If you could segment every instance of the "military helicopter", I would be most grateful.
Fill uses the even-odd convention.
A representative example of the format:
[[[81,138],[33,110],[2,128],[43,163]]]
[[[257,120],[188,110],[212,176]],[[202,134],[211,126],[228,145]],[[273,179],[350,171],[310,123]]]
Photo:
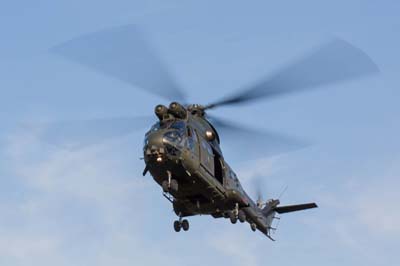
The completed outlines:
[[[235,133],[245,130],[226,121],[214,117],[208,113],[218,107],[243,104],[319,87],[323,85],[346,81],[377,73],[379,69],[365,53],[343,40],[335,39],[323,44],[289,65],[232,95],[206,105],[187,103],[181,88],[169,72],[165,65],[151,47],[141,31],[134,25],[127,25],[88,34],[71,40],[52,48],[51,52],[86,66],[94,70],[172,100],[168,106],[156,105],[154,112],[158,120],[145,135],[143,150],[145,166],[143,176],[150,173],[154,180],[162,189],[162,193],[172,204],[178,218],[172,225],[176,232],[189,230],[189,222],[184,218],[196,215],[210,215],[215,218],[228,218],[234,225],[237,221],[249,223],[252,231],[258,230],[273,240],[271,234],[274,230],[272,223],[280,214],[315,208],[317,204],[311,203],[281,206],[279,199],[271,199],[265,202],[260,198],[255,202],[244,190],[237,176],[224,157],[221,147],[221,137],[219,131],[228,131]],[[122,127],[126,124],[135,125],[138,121],[133,117],[122,121]],[[121,119],[117,125],[112,120],[108,119],[103,121],[115,129],[121,126]],[[136,129],[128,126],[127,131]]]

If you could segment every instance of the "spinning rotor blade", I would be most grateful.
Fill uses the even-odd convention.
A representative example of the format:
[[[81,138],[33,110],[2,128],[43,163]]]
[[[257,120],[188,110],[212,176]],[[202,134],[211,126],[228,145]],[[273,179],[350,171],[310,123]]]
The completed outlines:
[[[96,32],[73,39],[52,48],[50,51],[68,59],[86,66],[96,71],[141,88],[170,100],[181,101],[185,98],[181,88],[163,63],[161,59],[147,42],[139,30],[133,25],[126,25]]]
[[[244,126],[240,126],[236,124],[217,118],[213,116],[208,116],[211,123],[222,136],[222,146],[225,142],[231,142],[232,145],[228,145],[222,149],[227,150],[231,147],[235,147],[236,151],[239,149],[242,153],[246,155],[246,158],[261,156],[270,156],[295,150],[308,146],[308,144],[281,134],[265,131],[258,131],[253,129],[249,129]]]
[[[146,116],[147,117],[119,117],[87,120],[67,121],[35,123],[28,123],[23,126],[28,130],[32,130],[36,131],[42,140],[51,144],[67,148],[79,148],[95,144],[111,138],[121,137],[143,128],[152,120],[155,118]]]
[[[257,202],[263,203],[263,196],[267,195],[266,194],[264,190],[265,186],[263,180],[259,177],[257,177],[257,178],[253,180],[253,185],[255,189]]]
[[[359,49],[344,41],[339,39],[335,39],[321,46],[304,57],[285,67],[273,75],[243,90],[235,95],[226,98],[206,106],[208,109],[226,105],[240,104],[264,98],[270,98],[290,93],[302,91],[308,89],[312,89],[319,86],[332,84],[366,76],[379,72],[379,69],[369,56]]]

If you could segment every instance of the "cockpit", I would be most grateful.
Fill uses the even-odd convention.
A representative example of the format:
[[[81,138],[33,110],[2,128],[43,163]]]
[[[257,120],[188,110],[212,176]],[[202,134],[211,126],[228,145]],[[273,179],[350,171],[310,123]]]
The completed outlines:
[[[182,121],[176,121],[172,123],[169,123],[169,125],[163,128],[169,129],[163,134],[162,142],[165,144],[174,145],[172,146],[177,146],[178,148],[183,147],[184,143],[185,131],[185,123]]]
[[[154,146],[158,148],[164,147],[168,153],[175,154],[184,147],[186,139],[185,137],[186,127],[186,123],[181,120],[173,120],[169,121],[163,121],[155,123],[147,133],[146,132],[144,143],[145,148],[149,146],[153,147]]]

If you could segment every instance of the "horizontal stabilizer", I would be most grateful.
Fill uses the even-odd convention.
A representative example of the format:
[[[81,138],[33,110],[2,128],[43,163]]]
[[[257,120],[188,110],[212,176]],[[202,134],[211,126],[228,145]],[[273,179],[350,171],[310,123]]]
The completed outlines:
[[[308,204],[303,204],[284,206],[276,207],[274,210],[280,214],[282,213],[286,213],[291,212],[304,210],[313,208],[317,208],[318,206],[314,203],[306,203]]]

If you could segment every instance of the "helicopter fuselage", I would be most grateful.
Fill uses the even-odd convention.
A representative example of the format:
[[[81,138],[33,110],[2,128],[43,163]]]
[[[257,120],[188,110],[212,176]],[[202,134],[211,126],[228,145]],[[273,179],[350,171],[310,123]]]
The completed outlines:
[[[247,221],[262,232],[268,234],[270,223],[269,218],[262,214],[262,209],[247,195],[234,172],[224,159],[220,146],[218,133],[209,121],[204,117],[204,113],[193,109],[182,116],[173,116],[173,112],[167,111],[155,125],[146,133],[144,145],[144,158],[146,165],[145,174],[148,170],[156,182],[162,187],[164,192],[172,202],[175,213],[181,217],[197,215],[211,215],[215,218],[236,216],[240,213],[239,218],[241,222]]]

